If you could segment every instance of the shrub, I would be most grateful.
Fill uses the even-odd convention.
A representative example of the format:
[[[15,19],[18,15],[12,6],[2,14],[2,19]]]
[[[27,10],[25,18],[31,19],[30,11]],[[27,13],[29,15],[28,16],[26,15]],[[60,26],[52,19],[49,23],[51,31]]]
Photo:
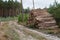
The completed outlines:
[[[52,5],[50,5],[49,9],[48,7],[48,12],[52,14],[53,14],[54,17],[58,25],[60,26],[60,22],[59,24],[60,20],[60,3],[58,3],[55,1],[56,2]]]
[[[18,17],[18,22],[21,22],[22,20],[22,16],[20,14]]]
[[[23,17],[21,13],[18,17],[18,23],[21,22],[27,22],[29,15],[30,14],[25,14],[24,12]]]

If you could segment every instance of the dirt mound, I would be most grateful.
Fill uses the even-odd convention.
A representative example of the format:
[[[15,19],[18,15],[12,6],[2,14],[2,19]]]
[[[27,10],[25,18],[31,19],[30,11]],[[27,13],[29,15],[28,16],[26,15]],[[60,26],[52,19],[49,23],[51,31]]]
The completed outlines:
[[[53,16],[51,15],[53,14],[48,13],[46,10],[42,9],[35,9],[37,10],[32,10],[30,14],[29,20],[28,21],[28,25],[31,26],[32,25],[37,28],[57,28],[58,26],[57,27],[56,22]]]

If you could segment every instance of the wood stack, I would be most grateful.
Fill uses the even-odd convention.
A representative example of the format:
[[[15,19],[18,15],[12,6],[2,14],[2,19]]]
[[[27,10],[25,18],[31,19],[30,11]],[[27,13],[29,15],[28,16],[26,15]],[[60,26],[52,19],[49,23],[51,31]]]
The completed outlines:
[[[56,22],[52,15],[47,12],[46,10],[42,9],[35,9],[37,10],[32,10],[30,14],[29,20],[28,21],[28,25],[32,25],[31,24],[35,26],[33,27],[40,28],[57,28],[58,26],[57,27]]]

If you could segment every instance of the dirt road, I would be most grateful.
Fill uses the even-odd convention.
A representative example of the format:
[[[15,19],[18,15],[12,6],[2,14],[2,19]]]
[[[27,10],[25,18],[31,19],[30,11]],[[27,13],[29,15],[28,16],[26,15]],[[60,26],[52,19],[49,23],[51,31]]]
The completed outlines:
[[[38,32],[38,31],[26,28],[24,26],[20,25],[16,24],[18,23],[13,23],[17,26],[22,27],[22,30],[28,34],[34,34],[39,37],[40,36],[41,36],[47,39],[48,40],[60,40],[60,38],[59,38],[56,36],[51,35],[49,34],[45,34],[41,32]],[[34,40],[35,40],[35,39],[34,38]]]
[[[60,40],[60,38],[58,38],[58,37],[47,34],[41,33],[43,32],[38,32],[38,31],[27,28],[21,25],[17,24],[18,23],[14,21],[10,21],[7,23],[5,23],[6,24],[13,29],[19,34],[19,39],[22,40]],[[2,24],[5,24],[4,23],[3,21]]]

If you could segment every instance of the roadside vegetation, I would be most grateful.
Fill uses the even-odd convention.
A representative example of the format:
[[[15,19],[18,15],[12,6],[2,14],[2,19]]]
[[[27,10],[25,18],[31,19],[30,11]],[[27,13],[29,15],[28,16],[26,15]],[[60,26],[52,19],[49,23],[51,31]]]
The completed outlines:
[[[56,0],[53,5],[50,5],[49,9],[48,7],[48,12],[52,14],[54,17],[57,23],[57,26],[58,24],[60,29],[60,2],[59,4]]]
[[[26,25],[27,22],[29,17],[29,13],[23,13],[23,15],[22,14],[18,15],[18,23],[22,24],[22,25]],[[23,17],[22,17],[23,16]]]
[[[5,21],[10,21],[17,20],[18,17],[5,17],[7,18],[3,17],[0,17],[0,22]]]

